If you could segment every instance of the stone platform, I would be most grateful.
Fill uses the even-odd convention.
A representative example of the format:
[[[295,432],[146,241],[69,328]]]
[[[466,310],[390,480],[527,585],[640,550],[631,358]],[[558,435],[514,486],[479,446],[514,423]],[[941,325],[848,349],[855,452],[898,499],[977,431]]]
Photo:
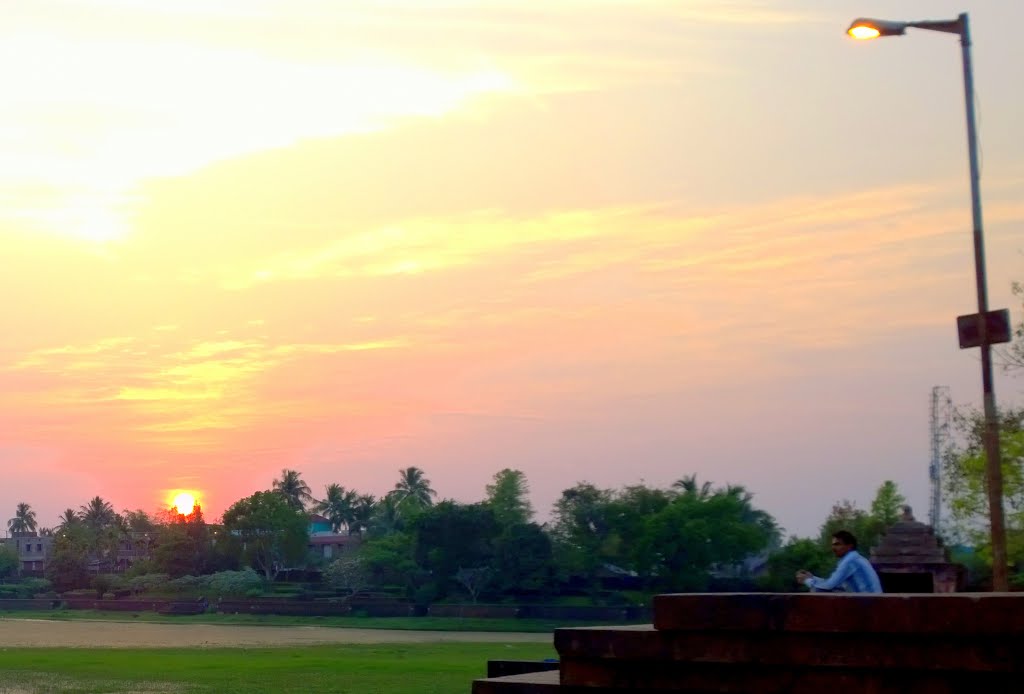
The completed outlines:
[[[725,692],[755,694],[923,693],[934,694],[1024,691],[1024,594],[934,594],[848,595],[796,594],[687,594],[656,596],[653,625],[556,629],[554,640],[560,659],[559,671],[478,680],[473,686],[473,694],[640,692]]]

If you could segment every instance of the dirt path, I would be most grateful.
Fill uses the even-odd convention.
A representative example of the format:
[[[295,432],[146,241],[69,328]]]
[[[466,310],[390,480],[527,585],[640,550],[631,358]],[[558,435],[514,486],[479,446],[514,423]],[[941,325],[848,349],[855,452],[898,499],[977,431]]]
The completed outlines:
[[[526,633],[410,631],[375,629],[356,629],[314,626],[257,626],[194,624],[137,623],[96,621],[58,621],[0,618],[0,647],[82,647],[115,648],[236,647],[285,646],[313,644],[426,643],[449,642],[552,643],[552,634]]]

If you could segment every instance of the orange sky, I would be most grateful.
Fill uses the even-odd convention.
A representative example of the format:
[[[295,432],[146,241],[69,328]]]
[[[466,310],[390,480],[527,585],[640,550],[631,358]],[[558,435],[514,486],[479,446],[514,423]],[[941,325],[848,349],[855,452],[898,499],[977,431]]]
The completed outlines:
[[[421,465],[441,495],[472,502],[502,466],[526,471],[541,511],[574,482],[668,484],[686,474],[745,485],[791,531],[810,533],[841,496],[867,503],[882,479],[896,479],[924,515],[927,484],[929,391],[949,384],[958,404],[979,400],[978,355],[957,350],[953,317],[975,310],[958,44],[954,38],[920,33],[863,45],[843,38],[854,15],[892,16],[892,3],[829,4],[805,1],[520,0],[304,0],[39,0],[8,7],[0,34],[0,70],[6,101],[0,113],[0,332],[0,510],[27,500],[45,525],[99,493],[120,508],[156,509],[173,489],[195,489],[211,518],[236,499],[267,487],[283,466],[300,470],[318,494],[330,481],[382,495],[405,465]],[[1010,285],[1021,273],[1024,157],[1020,128],[1023,5],[964,1],[974,23],[984,165],[984,202],[993,307],[1011,306]],[[900,18],[934,16],[924,1],[901,3]],[[1020,382],[1002,380],[996,395],[1019,402]]]

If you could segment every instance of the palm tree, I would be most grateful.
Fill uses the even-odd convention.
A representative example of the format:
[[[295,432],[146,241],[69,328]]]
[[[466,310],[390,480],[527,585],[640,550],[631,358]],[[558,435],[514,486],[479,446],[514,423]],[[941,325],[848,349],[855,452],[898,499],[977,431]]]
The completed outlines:
[[[117,516],[111,504],[100,497],[96,496],[80,509],[79,520],[90,529],[94,531],[99,531],[115,522]]]
[[[331,483],[325,489],[325,500],[317,502],[314,508],[315,511],[322,514],[330,521],[333,532],[338,533],[343,526],[347,527],[350,533],[354,515],[354,507],[358,500],[359,496],[355,490],[347,490],[339,484]]]
[[[77,525],[82,521],[74,509],[68,508],[57,518],[60,522],[58,528],[61,530],[65,530]]]
[[[361,535],[369,526],[375,510],[375,498],[371,495],[360,495],[353,506],[352,513],[352,519],[349,524],[349,532]]]
[[[10,532],[32,532],[36,530],[37,525],[35,512],[31,509],[29,504],[22,502],[17,505],[15,518],[8,520],[7,525]]]
[[[684,496],[690,496],[702,500],[706,499],[712,494],[712,487],[711,483],[706,481],[698,486],[696,474],[691,474],[680,479],[673,483],[672,487],[680,490]]]
[[[432,498],[438,494],[430,487],[430,481],[424,477],[424,471],[417,467],[411,466],[400,471],[400,480],[396,483],[393,493],[397,496],[396,500],[401,506],[410,503],[421,506],[432,506]]]
[[[301,478],[301,474],[297,471],[288,469],[282,469],[281,479],[273,481],[273,490],[283,496],[291,507],[300,511],[305,511],[306,503],[314,501],[310,488]]]

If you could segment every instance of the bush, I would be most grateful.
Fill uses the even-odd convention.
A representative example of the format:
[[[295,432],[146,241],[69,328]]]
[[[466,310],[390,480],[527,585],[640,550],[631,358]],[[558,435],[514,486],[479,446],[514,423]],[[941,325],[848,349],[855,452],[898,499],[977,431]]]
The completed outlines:
[[[96,592],[96,599],[103,599],[107,593],[108,594],[115,583],[115,577],[108,574],[101,574],[94,576],[91,582],[91,586]]]
[[[157,590],[162,588],[169,582],[169,575],[160,573],[149,573],[135,576],[128,579],[127,584],[132,593],[137,595],[140,593]]]
[[[208,591],[211,595],[224,597],[233,596],[241,596],[252,597],[262,594],[264,586],[263,578],[251,569],[246,569],[242,571],[222,571],[209,576]]]

